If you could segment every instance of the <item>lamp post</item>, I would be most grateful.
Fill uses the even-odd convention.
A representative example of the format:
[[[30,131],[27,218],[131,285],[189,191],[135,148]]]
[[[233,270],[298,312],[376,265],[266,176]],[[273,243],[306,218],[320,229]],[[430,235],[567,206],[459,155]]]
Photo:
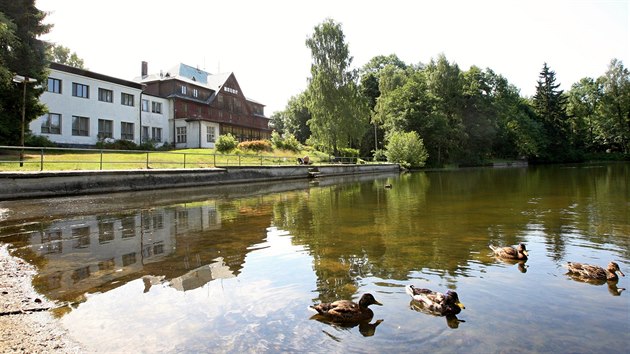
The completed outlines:
[[[28,83],[34,83],[38,81],[33,78],[29,78],[24,76],[18,75],[14,75],[13,82],[19,83],[23,83],[23,99],[22,106],[21,129],[21,145],[22,149],[21,149],[19,158],[20,162],[20,167],[23,167],[24,152],[25,138],[25,119],[26,91],[26,87]]]

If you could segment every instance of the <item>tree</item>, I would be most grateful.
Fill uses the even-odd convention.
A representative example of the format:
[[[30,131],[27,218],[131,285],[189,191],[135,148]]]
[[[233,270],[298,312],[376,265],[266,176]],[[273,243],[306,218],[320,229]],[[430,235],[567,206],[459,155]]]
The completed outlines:
[[[312,116],[308,123],[311,131],[311,143],[324,147],[334,154],[338,153],[340,148],[348,147],[360,139],[365,129],[368,117],[368,110],[366,101],[360,93],[357,83],[357,72],[350,68],[352,59],[340,24],[329,18],[314,28],[314,33],[306,41],[306,45],[312,52],[311,76],[307,90],[308,100],[308,108]]]
[[[540,73],[538,82],[536,92],[533,98],[533,104],[534,110],[543,126],[545,134],[547,138],[548,144],[541,157],[542,160],[547,162],[554,161],[564,161],[571,160],[571,150],[569,144],[569,126],[566,111],[566,98],[563,94],[563,90],[559,89],[560,84],[556,84],[555,72],[544,63],[543,69]]]
[[[422,140],[416,132],[397,132],[392,134],[389,138],[386,149],[386,154],[388,161],[398,163],[407,168],[419,167],[423,167],[428,156]]]
[[[581,79],[578,83],[574,83],[571,88],[567,93],[567,113],[569,117],[572,134],[575,140],[574,144],[589,151],[595,151],[600,150],[600,145],[603,146],[603,141],[600,137],[601,130],[598,125],[601,120],[599,116],[599,112],[602,99],[602,88],[600,83],[590,77],[586,77]]]
[[[613,58],[605,75],[601,78],[603,94],[603,99],[601,108],[602,122],[602,132],[607,139],[607,143],[612,150],[617,150],[627,154],[630,153],[630,72],[624,67],[622,62]]]
[[[82,69],[85,69],[84,64],[84,60],[79,57],[76,52],[70,52],[70,49],[61,45],[52,44],[48,46],[46,54],[49,61],[70,66]]]
[[[47,78],[46,68],[45,45],[38,37],[48,32],[51,26],[42,24],[46,14],[35,7],[35,0],[21,0],[17,1],[0,1],[0,27],[2,51],[0,55],[0,63],[2,67],[0,77],[2,81],[0,85],[0,145],[17,145],[20,140],[22,123],[22,108],[24,103],[25,111],[25,124],[27,129],[29,122],[45,112],[45,106],[39,102],[39,97],[43,91],[43,87]],[[21,85],[10,81],[14,75],[19,75],[37,80],[41,86],[29,85],[26,91],[26,99],[23,98],[23,89]]]

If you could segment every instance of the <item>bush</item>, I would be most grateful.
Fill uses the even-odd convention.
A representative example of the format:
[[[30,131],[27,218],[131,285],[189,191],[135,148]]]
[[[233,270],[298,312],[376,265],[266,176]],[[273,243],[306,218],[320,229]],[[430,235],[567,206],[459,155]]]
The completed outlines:
[[[271,142],[275,148],[285,150],[296,152],[300,151],[302,147],[298,140],[293,135],[289,134],[283,137],[277,132],[273,130],[271,138]]]
[[[270,141],[266,140],[255,140],[253,141],[248,141],[242,142],[238,144],[238,149],[245,150],[249,150],[257,152],[268,151],[272,151],[272,145]]]
[[[423,167],[428,157],[428,154],[422,140],[416,132],[409,132],[405,133],[397,132],[390,136],[386,147],[387,151],[386,154],[388,161],[397,163],[406,168]]]
[[[221,153],[226,153],[230,152],[235,149],[238,145],[238,141],[237,140],[232,134],[228,133],[226,134],[220,135],[215,145],[216,150],[220,152]]]
[[[138,145],[132,141],[126,140],[117,140],[105,139],[107,140],[97,142],[96,147],[100,149],[126,150],[138,150]]]
[[[32,135],[30,134],[25,137],[25,146],[34,147],[56,147],[57,145],[48,138],[49,137],[38,135]]]

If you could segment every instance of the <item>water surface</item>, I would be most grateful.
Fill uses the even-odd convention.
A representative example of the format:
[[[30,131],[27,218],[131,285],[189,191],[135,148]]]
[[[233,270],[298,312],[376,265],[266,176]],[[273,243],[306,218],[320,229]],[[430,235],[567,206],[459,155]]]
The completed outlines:
[[[32,262],[39,271],[33,282],[38,291],[61,305],[54,313],[91,352],[360,352],[531,353],[535,352],[624,353],[630,344],[630,308],[628,276],[616,284],[593,285],[569,279],[563,266],[568,260],[605,265],[613,259],[627,275],[630,271],[630,164],[620,164],[465,170],[365,176],[226,187],[189,189],[8,202],[0,202],[0,242],[9,243],[12,253]],[[310,319],[309,304],[345,298],[357,300],[364,292],[371,292],[384,306],[372,306],[379,326],[342,328]],[[408,283],[441,291],[456,290],[466,307],[454,321],[420,312],[403,289]],[[530,250],[530,259],[524,264],[505,263],[492,256],[487,244],[512,245],[523,241]]]

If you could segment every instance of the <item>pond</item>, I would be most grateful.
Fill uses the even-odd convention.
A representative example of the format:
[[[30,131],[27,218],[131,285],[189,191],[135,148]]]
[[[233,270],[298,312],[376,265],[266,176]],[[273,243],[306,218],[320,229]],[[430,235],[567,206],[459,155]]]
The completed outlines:
[[[11,252],[35,265],[38,271],[32,282],[37,290],[60,305],[54,312],[77,339],[93,352],[227,352],[315,352],[556,353],[625,352],[630,344],[630,306],[629,275],[617,283],[589,284],[567,277],[564,265],[569,261],[606,265],[615,260],[625,274],[630,274],[630,163],[588,165],[466,169],[447,171],[361,176],[238,186],[169,190],[50,199],[0,202],[0,243],[9,243]],[[311,319],[310,305],[342,299],[358,300],[363,293],[371,293],[383,306],[371,306],[375,315],[370,325],[340,326]],[[455,290],[466,307],[455,319],[427,314],[405,293],[405,285],[442,291]],[[512,245],[526,243],[530,258],[520,265],[495,259],[488,245]]]

